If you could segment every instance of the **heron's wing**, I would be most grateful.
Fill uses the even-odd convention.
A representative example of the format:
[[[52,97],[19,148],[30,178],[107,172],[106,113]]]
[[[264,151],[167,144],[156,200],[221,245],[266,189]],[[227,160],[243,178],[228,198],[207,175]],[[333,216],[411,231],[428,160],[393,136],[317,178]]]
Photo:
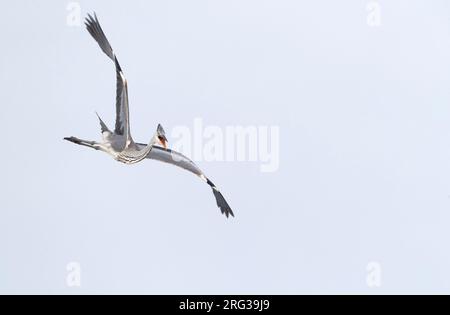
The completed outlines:
[[[184,169],[195,174],[199,176],[203,175],[203,172],[198,168],[196,164],[188,158],[182,154],[176,151],[169,149],[165,149],[159,146],[154,145],[152,151],[148,154],[147,158],[156,160],[174,165]],[[142,144],[137,144],[139,148],[143,148],[145,146]]]
[[[232,210],[223,196],[217,187],[209,180],[195,163],[188,158],[182,154],[176,151],[169,149],[167,149],[154,145],[152,149],[147,156],[148,159],[156,160],[174,165],[184,169],[198,176],[208,184],[212,188],[216,201],[217,205],[220,209],[222,213],[229,217],[229,215],[234,216],[234,214]],[[141,149],[145,148],[146,144],[139,144],[138,142],[137,146]]]
[[[93,18],[89,13],[85,23],[88,31],[96,41],[102,50],[110,59],[114,61],[116,70],[116,120],[114,134],[123,135],[127,141],[127,145],[132,142],[129,124],[129,111],[128,96],[127,81],[124,76],[116,56],[113,51],[102,29],[95,13]]]

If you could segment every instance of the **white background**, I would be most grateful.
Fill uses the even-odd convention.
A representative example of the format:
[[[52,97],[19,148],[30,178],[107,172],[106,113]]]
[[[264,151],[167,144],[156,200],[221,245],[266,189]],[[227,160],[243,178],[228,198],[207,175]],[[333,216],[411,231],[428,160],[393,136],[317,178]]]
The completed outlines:
[[[2,139],[0,165],[0,293],[181,293],[189,294],[362,293],[449,293],[450,289],[450,179],[450,5],[448,1],[381,0],[381,26],[369,27],[365,0],[327,1],[80,1],[82,17],[95,10],[128,78],[133,137],[146,143],[160,122],[169,134],[174,125],[192,126],[194,118],[201,117],[206,125],[280,126],[280,169],[275,173],[261,173],[256,162],[199,162],[200,167],[218,184],[237,216],[228,220],[219,213],[209,187],[191,174],[151,160],[132,166],[121,165],[102,153],[62,141],[64,135],[96,140],[101,139],[96,110],[111,127],[114,121],[115,75],[113,66],[84,28],[66,25],[66,1],[3,1],[0,23],[0,87]],[[81,265],[81,287],[66,286],[67,264],[73,260]],[[368,287],[366,265],[373,260],[381,265],[381,287]]]

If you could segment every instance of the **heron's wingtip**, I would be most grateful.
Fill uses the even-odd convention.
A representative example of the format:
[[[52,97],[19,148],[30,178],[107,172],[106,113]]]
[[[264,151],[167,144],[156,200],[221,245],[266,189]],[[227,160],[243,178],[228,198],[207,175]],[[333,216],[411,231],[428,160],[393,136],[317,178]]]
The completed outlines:
[[[214,197],[215,195],[217,205],[220,209],[223,215],[224,214],[228,219],[230,215],[234,218],[234,214],[231,208],[228,204],[223,196],[218,189],[214,187],[213,189]]]
[[[221,213],[225,215],[228,219],[230,215],[234,218],[234,214],[231,208],[221,193],[211,180],[210,181],[207,177],[202,174],[199,176],[211,187],[216,200],[217,205],[221,211]]]

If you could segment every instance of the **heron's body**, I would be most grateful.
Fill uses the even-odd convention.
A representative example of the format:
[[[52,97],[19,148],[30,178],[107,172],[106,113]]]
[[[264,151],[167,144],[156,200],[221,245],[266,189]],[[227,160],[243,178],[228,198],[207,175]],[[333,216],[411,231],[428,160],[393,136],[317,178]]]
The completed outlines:
[[[116,121],[114,131],[111,131],[98,115],[101,128],[103,141],[99,142],[84,140],[74,137],[67,137],[63,139],[98,150],[102,151],[108,154],[118,161],[127,164],[132,164],[137,163],[147,158],[169,163],[184,169],[198,176],[208,184],[212,188],[216,201],[217,205],[226,216],[234,216],[233,212],[224,198],[218,189],[203,173],[192,161],[180,153],[166,148],[167,140],[162,126],[158,125],[156,132],[148,144],[135,143],[131,136],[129,118],[128,95],[128,85],[118,61],[100,25],[96,16],[87,15],[86,26],[89,32],[99,45],[102,51],[115,63],[117,84],[116,85]]]

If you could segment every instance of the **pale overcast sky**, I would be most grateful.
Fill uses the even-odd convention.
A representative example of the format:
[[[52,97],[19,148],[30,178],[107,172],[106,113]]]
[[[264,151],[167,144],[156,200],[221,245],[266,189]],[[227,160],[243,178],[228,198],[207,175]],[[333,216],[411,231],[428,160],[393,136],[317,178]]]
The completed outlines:
[[[280,134],[278,171],[269,173],[260,172],[260,162],[201,162],[197,163],[221,189],[237,216],[228,220],[218,211],[210,188],[193,175],[171,166],[148,160],[133,166],[121,165],[105,154],[63,141],[66,135],[99,141],[100,131],[95,110],[113,127],[115,88],[114,67],[83,27],[67,25],[66,1],[4,1],[0,23],[0,98],[2,102],[3,149],[0,159],[0,293],[139,293],[162,294],[429,293],[450,293],[450,87],[450,3],[445,0],[379,0],[380,24],[369,17],[368,0],[324,1],[273,0],[165,1],[79,1],[82,17],[95,10],[129,80],[130,110],[133,137],[147,143],[158,123],[162,123],[171,139],[173,129],[178,126],[193,128],[195,118],[224,130],[228,126],[277,126]],[[81,286],[67,286],[67,267],[73,261],[80,267]]]

